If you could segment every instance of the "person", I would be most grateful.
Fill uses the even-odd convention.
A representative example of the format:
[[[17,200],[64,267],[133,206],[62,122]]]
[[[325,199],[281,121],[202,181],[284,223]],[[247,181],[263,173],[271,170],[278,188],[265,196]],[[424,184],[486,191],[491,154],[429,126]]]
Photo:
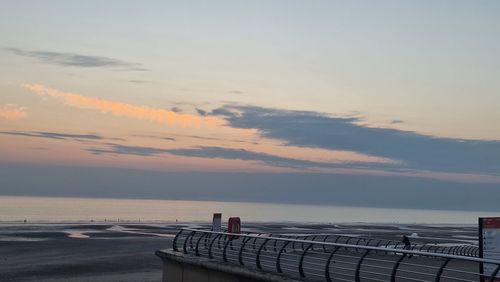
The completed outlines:
[[[404,247],[405,250],[409,250],[413,249],[411,247],[411,243],[408,237],[409,236],[403,235],[403,237],[402,242],[403,242],[405,246]],[[408,254],[408,258],[411,258],[412,257],[411,253],[409,256]]]
[[[411,244],[409,238],[405,235],[403,235],[402,243],[403,242],[405,246],[406,251],[407,250],[410,250],[411,248]]]

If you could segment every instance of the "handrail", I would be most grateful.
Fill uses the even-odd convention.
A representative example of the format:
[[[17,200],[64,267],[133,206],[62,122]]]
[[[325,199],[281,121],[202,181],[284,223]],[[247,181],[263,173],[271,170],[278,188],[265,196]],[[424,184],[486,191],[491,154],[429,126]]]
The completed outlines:
[[[316,234],[307,236],[312,236],[311,240],[315,241],[315,238],[319,237],[319,238],[323,237],[323,243],[330,238],[335,238],[334,242],[345,240],[345,244],[351,244],[351,239],[357,239],[354,244],[356,245],[365,243],[364,246],[379,246],[383,244],[386,246],[394,245],[396,249],[400,246],[402,250],[406,247],[399,241],[395,241],[387,239],[372,238],[361,236],[355,236],[340,234]],[[419,248],[419,250],[433,251],[433,247],[435,252],[439,252],[464,256],[478,257],[479,252],[479,248],[477,245],[467,244],[459,244],[452,246],[437,246],[436,244],[428,243],[415,243],[410,245],[412,249]],[[295,236],[284,234],[278,235],[287,238],[293,238],[297,236]],[[372,244],[370,243],[375,242]]]
[[[479,264],[485,264],[492,265],[495,270],[500,269],[500,261],[445,253],[445,249],[440,249],[440,253],[411,249],[401,249],[389,246],[381,247],[359,244],[349,244],[314,240],[318,236],[301,236],[296,239],[268,234],[239,234],[190,228],[182,228],[177,234],[173,242],[173,251],[181,251],[178,247],[181,243],[182,252],[215,259],[225,263],[232,263],[265,271],[269,271],[296,278],[306,278],[312,281],[363,281],[367,280],[376,281],[399,281],[399,279],[415,281],[438,281],[442,278],[447,280],[451,279],[457,281],[494,281],[493,278],[479,272]],[[201,244],[202,239],[205,243]]]
[[[462,259],[477,262],[500,264],[500,261],[496,260],[483,259],[479,258],[446,254],[421,251],[417,251],[401,249],[385,247],[361,246],[360,245],[348,244],[325,242],[321,242],[308,240],[298,239],[290,239],[277,237],[261,236],[233,233],[223,232],[219,232],[206,230],[187,228],[181,228],[183,230],[206,233],[225,235],[230,236],[235,236],[260,239],[267,239],[279,241],[287,241],[307,244],[311,243],[319,245],[335,246],[356,248],[363,249],[368,249],[378,251],[403,253],[415,255],[430,256],[445,258],[458,259]]]

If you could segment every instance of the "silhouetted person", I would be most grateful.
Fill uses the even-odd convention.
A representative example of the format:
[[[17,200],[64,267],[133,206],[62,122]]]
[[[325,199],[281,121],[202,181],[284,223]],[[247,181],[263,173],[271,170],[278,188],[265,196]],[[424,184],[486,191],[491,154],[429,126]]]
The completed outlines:
[[[405,246],[404,247],[405,250],[411,250],[411,243],[408,237],[409,236],[403,235],[403,237],[402,242],[403,242]],[[410,254],[409,253],[408,258],[410,258],[413,256]]]

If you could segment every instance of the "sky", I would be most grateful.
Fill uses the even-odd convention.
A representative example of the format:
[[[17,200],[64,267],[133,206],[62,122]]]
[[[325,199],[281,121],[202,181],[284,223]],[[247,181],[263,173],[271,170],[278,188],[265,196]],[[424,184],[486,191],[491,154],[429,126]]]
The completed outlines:
[[[324,195],[334,196],[342,189],[353,190],[339,204],[378,205],[360,191],[361,187],[389,199],[385,205],[396,200],[384,186],[401,187],[400,197],[421,192],[423,199],[440,189],[465,201],[475,190],[487,189],[489,195],[500,196],[500,109],[500,4],[496,1],[90,1],[3,1],[0,16],[0,171],[4,176],[0,194],[110,196],[101,183],[109,181],[115,186],[126,186],[128,179],[116,177],[117,170],[145,175],[164,175],[149,183],[152,190],[141,194],[143,187],[112,190],[115,197],[197,198],[208,190],[216,200],[233,187],[229,200],[255,200],[252,195],[264,186],[281,191],[293,182],[304,184],[286,197],[275,197],[275,201],[296,202],[307,198],[314,203]],[[63,168],[71,168],[72,183],[86,183],[78,190],[59,178]],[[191,188],[182,195],[173,192],[188,181]],[[94,179],[94,169],[108,172]],[[168,177],[177,179],[169,186]],[[363,203],[353,198],[368,198]],[[195,175],[202,182],[193,182]]]

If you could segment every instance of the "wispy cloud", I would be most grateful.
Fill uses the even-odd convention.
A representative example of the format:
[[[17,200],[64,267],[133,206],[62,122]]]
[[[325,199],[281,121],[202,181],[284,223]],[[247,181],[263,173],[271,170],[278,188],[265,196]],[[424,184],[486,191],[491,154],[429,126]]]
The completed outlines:
[[[61,140],[100,140],[104,139],[102,136],[94,134],[78,134],[58,133],[54,132],[32,131],[28,132],[22,131],[0,131],[0,134],[7,135],[24,136],[28,137],[43,138]]]
[[[307,111],[293,111],[251,106],[241,106],[229,105],[213,110],[211,114],[225,118],[231,127],[247,129],[257,129],[262,137],[283,140],[289,145],[304,147],[322,148],[332,150],[343,150],[352,151],[372,156],[381,157],[399,161],[401,169],[415,169],[446,172],[500,174],[500,141],[471,140],[437,137],[396,129],[367,127],[359,124],[363,119],[356,117],[333,117],[322,113]]]
[[[97,155],[104,154],[132,155],[145,156],[151,156],[168,153],[167,149],[156,148],[152,147],[132,146],[123,145],[117,144],[109,144],[112,148],[91,148],[86,150]]]
[[[74,93],[61,91],[41,85],[36,84],[24,86],[36,94],[60,100],[69,106],[86,109],[92,109],[118,116],[144,120],[160,123],[172,124],[184,126],[218,126],[226,123],[225,121],[217,117],[202,117],[195,115],[179,113],[167,110],[129,104],[108,100],[96,97],[89,97]]]
[[[391,124],[400,124],[405,122],[402,120],[396,120],[398,119],[390,121]]]
[[[176,139],[172,137],[159,136],[153,135],[137,134],[131,135],[134,137],[147,138],[163,140],[172,141],[176,141]]]
[[[13,54],[26,57],[34,58],[43,63],[65,66],[71,66],[87,68],[103,67],[125,69],[135,71],[148,71],[148,69],[144,68],[141,64],[137,63],[128,62],[113,58],[100,56],[85,55],[72,53],[57,52],[38,50],[26,50],[18,48],[5,48]]]
[[[139,137],[155,139],[163,140],[176,141],[176,140],[184,138],[200,140],[213,141],[229,142],[234,143],[244,143],[257,145],[261,143],[255,141],[239,139],[220,138],[208,136],[193,135],[177,134],[168,134],[176,137],[169,137],[152,135],[136,134],[132,136]]]
[[[26,117],[27,117],[27,115],[26,108],[18,106],[14,104],[8,104],[6,105],[0,106],[0,119],[15,120],[22,119]]]
[[[196,109],[196,113],[197,111],[198,115],[202,116],[206,116],[207,114],[208,113],[204,110],[197,108]]]
[[[151,81],[147,80],[129,80],[128,82],[136,84],[144,84],[151,83]]]
[[[277,156],[269,154],[251,151],[244,149],[238,149],[219,147],[210,147],[204,146],[192,148],[166,149],[152,147],[134,146],[129,146],[118,144],[107,144],[111,147],[101,148],[91,148],[86,150],[95,154],[108,154],[127,155],[150,156],[156,156],[164,154],[168,154],[187,157],[192,157],[213,159],[217,158],[220,159],[254,161],[271,166],[278,167],[307,169],[314,168],[369,168],[375,164],[364,162],[352,162],[336,163],[318,162]],[[393,166],[390,164],[384,164],[387,166]],[[376,166],[381,166],[377,162]]]
[[[251,151],[244,149],[238,149],[219,147],[210,147],[202,146],[197,148],[175,149],[166,150],[171,154],[190,157],[232,159],[250,161],[256,161],[268,165],[277,167],[298,168],[304,169],[311,168],[368,168],[373,166],[373,163],[363,162],[346,162],[338,163],[318,162],[284,157],[258,152]],[[386,166],[393,166],[389,164],[382,164]],[[378,162],[376,166],[382,166]]]

